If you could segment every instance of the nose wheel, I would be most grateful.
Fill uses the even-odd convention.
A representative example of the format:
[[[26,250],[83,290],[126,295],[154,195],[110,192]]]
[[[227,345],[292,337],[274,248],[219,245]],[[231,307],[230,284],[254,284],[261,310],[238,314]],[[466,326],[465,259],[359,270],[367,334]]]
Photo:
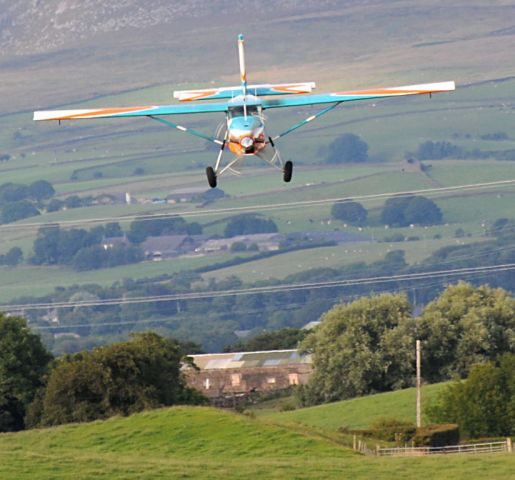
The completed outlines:
[[[290,182],[292,178],[293,169],[293,165],[292,161],[286,161],[283,167],[283,178],[284,182]]]
[[[206,168],[206,173],[208,181],[208,183],[211,188],[215,188],[217,185],[217,176],[214,170],[211,166],[210,166]]]

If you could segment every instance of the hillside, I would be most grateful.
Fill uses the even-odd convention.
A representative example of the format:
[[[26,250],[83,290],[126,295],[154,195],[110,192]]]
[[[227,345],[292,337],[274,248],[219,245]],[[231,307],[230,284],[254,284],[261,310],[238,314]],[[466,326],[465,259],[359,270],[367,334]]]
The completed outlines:
[[[42,179],[53,183],[57,203],[77,195],[82,198],[109,195],[119,198],[129,192],[138,203],[106,203],[47,211],[40,205],[40,215],[0,226],[0,256],[19,246],[23,252],[23,263],[17,267],[0,266],[0,302],[69,300],[72,295],[97,294],[99,288],[147,279],[148,291],[119,293],[145,295],[158,282],[165,289],[169,286],[164,276],[184,272],[189,279],[199,269],[230,260],[232,253],[177,258],[84,271],[73,270],[70,264],[34,265],[30,263],[38,227],[56,222],[83,229],[117,219],[126,231],[135,215],[178,214],[200,223],[205,235],[221,235],[235,209],[245,209],[272,218],[281,233],[340,230],[363,234],[373,240],[362,247],[342,245],[300,251],[211,271],[195,279],[194,287],[207,287],[213,279],[224,282],[235,274],[245,282],[281,281],[320,267],[344,268],[361,261],[361,269],[383,259],[391,250],[404,250],[407,263],[415,268],[440,247],[485,243],[487,230],[500,217],[513,217],[514,185],[479,191],[431,195],[443,213],[443,225],[389,229],[379,219],[386,197],[360,198],[364,196],[515,178],[515,124],[511,51],[504,46],[513,38],[513,4],[501,0],[464,2],[384,0],[264,1],[250,13],[245,2],[223,0],[186,2],[129,0],[108,5],[99,0],[46,2],[0,0],[0,173],[3,183],[29,184]],[[225,175],[218,184],[229,196],[204,206],[199,200],[167,204],[162,199],[176,190],[207,190],[204,168],[214,162],[216,154],[205,143],[146,119],[51,123],[33,123],[32,110],[64,106],[113,106],[171,102],[172,90],[238,83],[235,35],[245,32],[249,82],[317,81],[317,92],[456,79],[458,90],[449,95],[348,104],[279,142],[283,158],[295,162],[293,182],[285,185],[278,172],[250,159],[239,177]],[[182,338],[193,335],[208,348],[206,337],[222,331],[215,343],[217,349],[234,339],[235,329],[274,328],[283,325],[288,301],[258,316],[255,306],[214,308],[207,319],[194,302],[182,306],[183,318],[178,319],[175,302],[141,314],[145,321],[140,325],[134,315],[139,309],[122,309],[114,316],[98,318],[98,323],[123,324],[123,329],[96,329],[99,335],[124,335],[152,324]],[[327,151],[332,142],[346,132],[358,135],[369,145],[369,160],[364,164],[327,165]],[[425,141],[448,142],[470,153],[470,157],[425,161],[423,170],[406,172],[402,162]],[[369,221],[362,231],[331,218],[332,199],[353,197],[369,209]],[[273,136],[316,112],[313,107],[270,112],[266,129]],[[181,118],[184,124],[213,135],[223,116],[209,115]],[[83,310],[60,315],[67,325],[84,325]],[[47,330],[50,326],[41,318],[50,312],[40,311],[36,323]],[[512,245],[505,246],[503,262],[511,262]],[[215,328],[192,327],[200,317]],[[61,287],[79,286],[66,297]],[[338,299],[352,292],[341,288]],[[431,294],[421,288],[417,298]],[[92,332],[77,331],[86,338]]]
[[[302,408],[293,411],[277,412],[257,408],[256,413],[267,420],[286,425],[293,424],[299,424],[310,427],[319,428],[333,433],[341,427],[358,428],[368,428],[375,419],[383,417],[392,417],[415,422],[415,412],[416,392],[414,388],[372,395],[306,408]],[[445,387],[445,383],[424,386],[422,390],[423,406],[427,406]]]
[[[175,478],[224,479],[228,478],[313,479],[349,478],[366,479],[376,476],[385,479],[412,478],[423,468],[426,479],[454,478],[459,479],[478,478],[487,471],[489,479],[506,479],[513,465],[512,458],[506,455],[460,458],[450,457],[406,459],[378,459],[360,456],[329,441],[308,433],[302,434],[257,420],[213,409],[178,407],[147,412],[126,418],[115,418],[101,422],[0,435],[0,478],[43,479],[170,479]]]
[[[156,1],[150,6],[141,0],[131,0],[111,5],[99,0],[66,0],[48,3],[23,0],[14,3],[2,0],[0,4],[2,37],[0,52],[0,81],[2,92],[16,90],[19,95],[0,96],[0,111],[5,113],[93,98],[100,95],[156,85],[168,85],[166,99],[170,98],[170,86],[192,82],[234,82],[236,78],[236,59],[228,53],[235,52],[234,39],[239,30],[247,33],[249,40],[249,72],[256,81],[288,81],[317,80],[324,89],[331,85],[351,87],[394,80],[416,82],[424,78],[438,76],[455,77],[460,83],[512,76],[509,49],[504,48],[513,35],[513,5],[502,0],[466,2],[431,0],[422,4],[416,2],[372,0],[366,2],[326,0],[322,2],[287,0],[261,2],[249,15],[246,2],[212,1]]]

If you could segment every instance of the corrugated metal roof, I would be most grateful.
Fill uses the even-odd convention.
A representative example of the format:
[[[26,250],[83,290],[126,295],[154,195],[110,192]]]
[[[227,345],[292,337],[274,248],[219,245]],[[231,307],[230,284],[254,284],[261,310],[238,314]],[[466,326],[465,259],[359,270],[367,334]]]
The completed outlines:
[[[222,369],[241,368],[282,366],[287,365],[312,364],[311,355],[302,355],[296,350],[278,350],[276,351],[245,352],[193,355],[190,356],[198,367],[205,370],[210,369]]]

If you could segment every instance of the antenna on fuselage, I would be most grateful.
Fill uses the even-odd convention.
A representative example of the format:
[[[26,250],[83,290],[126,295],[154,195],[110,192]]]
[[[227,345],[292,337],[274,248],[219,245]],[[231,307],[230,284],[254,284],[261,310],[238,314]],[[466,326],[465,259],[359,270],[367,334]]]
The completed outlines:
[[[245,65],[244,44],[244,36],[240,33],[238,37],[239,64],[240,68],[240,76],[241,84],[243,95],[243,101],[244,113],[245,119],[247,116],[246,100],[247,92],[247,81]]]

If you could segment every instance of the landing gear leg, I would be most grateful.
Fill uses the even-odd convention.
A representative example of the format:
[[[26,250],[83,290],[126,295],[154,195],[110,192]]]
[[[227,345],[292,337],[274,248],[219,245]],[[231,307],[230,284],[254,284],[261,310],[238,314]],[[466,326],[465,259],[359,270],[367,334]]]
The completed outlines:
[[[283,178],[284,182],[290,182],[292,178],[293,168],[293,163],[289,160],[285,162],[283,169]]]
[[[211,188],[215,188],[217,185],[217,176],[214,170],[211,166],[210,166],[206,168],[206,173],[208,181],[208,183]]]

